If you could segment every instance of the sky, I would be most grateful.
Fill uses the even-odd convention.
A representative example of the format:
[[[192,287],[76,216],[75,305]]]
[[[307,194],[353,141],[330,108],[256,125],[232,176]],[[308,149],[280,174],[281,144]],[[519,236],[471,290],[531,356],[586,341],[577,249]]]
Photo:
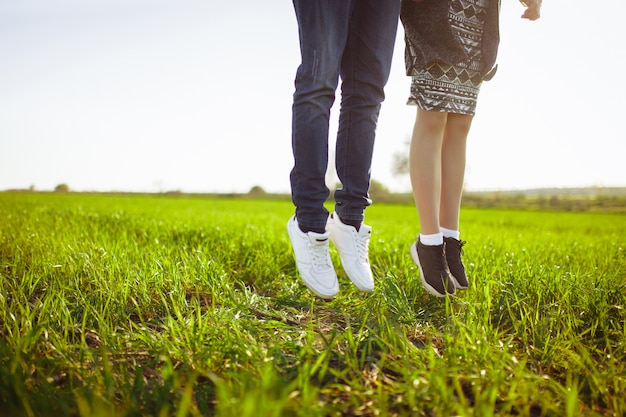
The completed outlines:
[[[0,0],[0,190],[19,188],[51,190],[63,182],[75,191],[196,192],[246,192],[257,185],[269,192],[289,192],[289,175],[293,162],[291,150],[291,109],[295,72],[300,60],[297,27],[292,4],[289,0],[89,0]],[[531,22],[520,18],[523,8],[517,0],[502,0],[500,45],[497,76],[483,85],[468,142],[466,189],[471,191],[584,186],[626,186],[626,138],[624,119],[626,47],[623,29],[626,1],[545,0],[540,21]],[[393,176],[391,167],[394,155],[407,152],[416,109],[406,104],[411,79],[405,76],[403,29],[399,25],[392,70],[378,124],[372,178],[399,192],[411,190],[408,177]],[[338,103],[332,109],[330,142],[333,149]]]

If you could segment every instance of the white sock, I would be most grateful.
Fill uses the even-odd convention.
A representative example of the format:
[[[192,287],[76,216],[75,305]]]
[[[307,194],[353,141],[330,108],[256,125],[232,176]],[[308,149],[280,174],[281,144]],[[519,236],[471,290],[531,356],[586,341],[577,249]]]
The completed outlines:
[[[453,238],[459,241],[460,233],[458,230],[445,229],[447,228],[440,227],[440,231],[442,232],[443,236],[444,237],[449,238]]]
[[[443,235],[441,232],[439,233],[425,235],[420,233],[419,237],[419,241],[424,245],[431,246],[435,246],[442,245],[443,243]]]

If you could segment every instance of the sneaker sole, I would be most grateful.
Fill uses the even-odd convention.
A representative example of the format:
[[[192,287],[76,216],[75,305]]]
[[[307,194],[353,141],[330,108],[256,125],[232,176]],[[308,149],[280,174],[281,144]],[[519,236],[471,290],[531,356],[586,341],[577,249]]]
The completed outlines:
[[[453,274],[451,272],[450,276],[452,277],[452,281],[456,289],[465,290],[470,286],[462,286]]]
[[[452,279],[452,282],[453,284],[456,289],[464,290],[468,288],[469,286],[470,285],[465,286],[462,286],[454,275],[450,271],[450,275]]]
[[[420,271],[420,280],[423,286],[429,294],[438,297],[442,298],[448,295],[455,295],[453,294],[447,294],[449,293],[441,294],[425,280],[423,270],[419,261],[419,256],[418,258],[416,243],[411,245],[410,250],[411,256],[413,260],[417,265]]]

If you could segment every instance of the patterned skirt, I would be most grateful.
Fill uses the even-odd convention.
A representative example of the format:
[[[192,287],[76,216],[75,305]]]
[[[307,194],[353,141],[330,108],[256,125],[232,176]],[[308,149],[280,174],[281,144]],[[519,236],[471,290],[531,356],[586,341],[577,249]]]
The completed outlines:
[[[414,104],[423,110],[464,114],[473,116],[476,110],[477,98],[483,79],[480,73],[481,65],[481,52],[483,28],[487,9],[489,5],[489,0],[450,0],[449,15],[448,22],[467,53],[467,59],[463,62],[453,66],[435,62],[419,73],[412,76],[411,91],[408,104]]]

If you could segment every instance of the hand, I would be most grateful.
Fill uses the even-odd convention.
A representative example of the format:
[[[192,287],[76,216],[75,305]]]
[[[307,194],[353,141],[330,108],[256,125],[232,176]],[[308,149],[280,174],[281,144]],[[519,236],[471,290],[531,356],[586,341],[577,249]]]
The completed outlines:
[[[540,18],[540,11],[542,3],[542,0],[519,0],[526,8],[526,9],[521,17],[532,21],[536,20]]]

